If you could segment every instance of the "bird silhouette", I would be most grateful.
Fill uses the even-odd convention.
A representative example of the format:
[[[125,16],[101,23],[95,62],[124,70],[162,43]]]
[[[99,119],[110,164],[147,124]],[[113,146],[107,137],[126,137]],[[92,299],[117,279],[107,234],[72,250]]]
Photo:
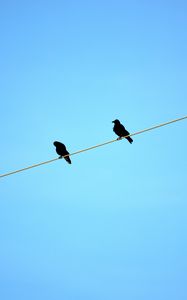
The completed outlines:
[[[113,131],[120,137],[117,139],[119,139],[126,136],[130,134],[120,122],[118,119],[115,120],[111,122],[114,123]],[[125,138],[130,142],[128,143],[131,143],[132,145],[133,140],[129,135],[128,137]]]
[[[62,158],[64,156],[69,154],[69,153],[66,148],[66,147],[63,143],[56,141],[53,143],[56,148],[56,151],[58,155],[60,155],[59,159],[60,158]],[[71,160],[70,160],[69,156],[64,157],[65,161],[66,160],[69,164],[71,164]]]

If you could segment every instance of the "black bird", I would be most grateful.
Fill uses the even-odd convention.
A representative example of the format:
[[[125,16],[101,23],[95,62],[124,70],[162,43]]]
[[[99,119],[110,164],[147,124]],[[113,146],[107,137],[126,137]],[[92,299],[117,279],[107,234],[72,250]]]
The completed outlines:
[[[69,153],[66,148],[64,144],[60,142],[56,141],[53,143],[56,148],[56,151],[58,155],[60,155],[59,159],[60,158],[62,158],[64,156],[69,154]],[[70,160],[69,156],[64,157],[65,161],[66,160],[69,164],[71,164],[71,160]]]
[[[119,139],[126,136],[130,134],[120,122],[118,119],[115,120],[111,122],[114,123],[113,131],[119,136]],[[129,136],[125,138],[130,142],[128,143],[131,143],[133,142],[133,139]]]

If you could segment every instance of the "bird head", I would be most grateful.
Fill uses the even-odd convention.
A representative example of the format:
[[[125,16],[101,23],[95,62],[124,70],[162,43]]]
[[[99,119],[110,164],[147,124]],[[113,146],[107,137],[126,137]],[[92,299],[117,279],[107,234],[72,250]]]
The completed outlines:
[[[56,147],[57,147],[59,142],[56,141],[52,144]]]
[[[112,123],[116,124],[120,124],[120,122],[117,118],[116,120],[112,121]]]

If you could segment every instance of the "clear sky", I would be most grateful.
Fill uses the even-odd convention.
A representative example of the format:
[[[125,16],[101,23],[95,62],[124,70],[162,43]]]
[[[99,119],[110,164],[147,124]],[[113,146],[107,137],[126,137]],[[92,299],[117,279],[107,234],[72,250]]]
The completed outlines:
[[[186,138],[187,120],[135,137],[132,146],[126,140],[72,157],[72,166],[62,160],[1,179],[0,214],[0,299],[5,300],[61,299],[66,300],[111,300],[115,299],[142,300],[187,300],[186,278],[187,274],[187,237],[187,217],[186,164],[187,143]],[[1,41],[0,54],[1,150],[0,168],[1,174],[56,157],[53,141],[57,140],[65,143],[70,153],[114,138],[112,119],[118,118],[132,132],[186,115],[187,111],[187,17],[187,2],[179,0],[157,1],[139,0],[49,1],[39,0],[25,1],[1,0],[0,5],[0,33]]]

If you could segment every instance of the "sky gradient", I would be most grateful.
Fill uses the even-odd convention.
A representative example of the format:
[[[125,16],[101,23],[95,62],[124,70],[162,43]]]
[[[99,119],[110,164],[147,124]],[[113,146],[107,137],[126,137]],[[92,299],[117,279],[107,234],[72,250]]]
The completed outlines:
[[[72,157],[72,166],[62,160],[1,179],[0,222],[0,298],[4,300],[42,299],[85,300],[111,300],[115,299],[142,300],[185,300],[187,296],[186,278],[187,274],[186,239],[187,223],[186,159],[187,147],[186,135],[187,121],[183,121],[135,137],[132,146],[125,140]],[[0,57],[1,141],[1,174],[56,157],[54,140],[63,142],[70,153],[114,138],[112,120],[118,118],[131,133],[187,114],[187,90],[186,86],[187,72],[187,1],[126,1],[122,0],[100,1],[35,1],[7,1],[0,2],[0,34],[1,38]]]

